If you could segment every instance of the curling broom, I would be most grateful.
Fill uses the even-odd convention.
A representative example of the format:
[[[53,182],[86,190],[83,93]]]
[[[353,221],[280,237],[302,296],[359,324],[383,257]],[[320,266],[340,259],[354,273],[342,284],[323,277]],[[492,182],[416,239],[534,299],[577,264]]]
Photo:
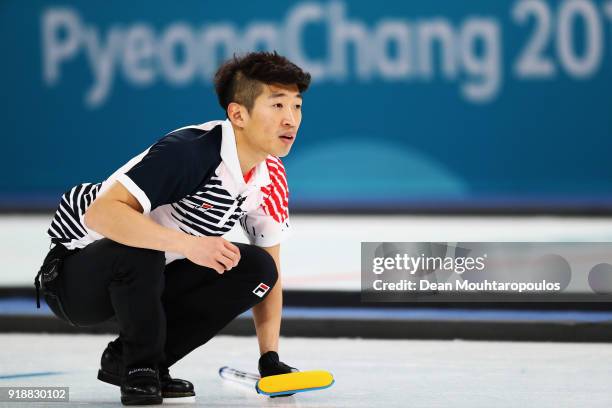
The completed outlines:
[[[255,386],[257,393],[273,397],[278,396],[297,393],[324,389],[332,386],[335,381],[331,373],[321,370],[305,371],[269,376],[262,378],[258,375],[250,373],[224,366],[219,369],[219,374],[221,378],[247,385]]]

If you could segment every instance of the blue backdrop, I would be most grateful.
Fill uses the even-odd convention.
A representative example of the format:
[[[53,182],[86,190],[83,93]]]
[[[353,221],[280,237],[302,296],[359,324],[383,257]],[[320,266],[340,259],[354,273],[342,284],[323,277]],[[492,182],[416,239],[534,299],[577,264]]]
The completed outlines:
[[[0,1],[0,37],[2,56],[0,70],[3,159],[0,163],[0,207],[54,208],[61,192],[77,182],[100,180],[173,128],[225,117],[215,98],[210,79],[219,63],[234,52],[258,49],[276,49],[313,73],[314,83],[305,95],[303,124],[291,154],[284,160],[289,175],[292,209],[382,209],[579,207],[612,204],[612,143],[611,90],[612,2],[590,0],[558,1],[392,1],[375,4],[370,1],[230,3],[189,0],[179,2],[67,1]]]

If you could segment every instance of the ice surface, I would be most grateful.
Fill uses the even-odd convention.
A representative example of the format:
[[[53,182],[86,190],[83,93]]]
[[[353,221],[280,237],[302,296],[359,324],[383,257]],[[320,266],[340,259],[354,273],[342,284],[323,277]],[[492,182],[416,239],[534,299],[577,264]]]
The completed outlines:
[[[196,402],[186,406],[199,407],[485,407],[612,407],[612,344],[479,342],[473,341],[433,341],[281,338],[281,359],[301,369],[326,369],[334,374],[337,383],[330,389],[299,394],[292,397],[272,399],[257,394],[249,387],[225,382],[218,377],[218,368],[224,365],[255,372],[258,354],[256,338],[219,336],[187,356],[171,369],[172,375],[194,381],[197,395]],[[96,376],[100,354],[112,337],[104,335],[85,335],[1,334],[0,339],[0,386],[70,386],[70,404],[44,404],[53,407],[83,405],[107,407],[120,406],[118,388],[98,381]],[[18,374],[58,372],[54,375],[14,377]],[[26,403],[0,403],[1,406],[26,407]]]

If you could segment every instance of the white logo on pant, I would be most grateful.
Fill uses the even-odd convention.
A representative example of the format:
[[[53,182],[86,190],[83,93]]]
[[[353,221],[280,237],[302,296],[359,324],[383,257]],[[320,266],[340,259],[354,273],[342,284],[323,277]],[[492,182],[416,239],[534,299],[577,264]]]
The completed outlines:
[[[263,283],[260,283],[253,291],[253,293],[257,296],[261,298],[267,293],[270,288],[269,286]]]

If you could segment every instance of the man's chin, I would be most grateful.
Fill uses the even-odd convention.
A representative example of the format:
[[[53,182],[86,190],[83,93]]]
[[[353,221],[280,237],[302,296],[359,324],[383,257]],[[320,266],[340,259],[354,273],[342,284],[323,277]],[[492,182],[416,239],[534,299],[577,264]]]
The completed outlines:
[[[291,149],[291,146],[287,147],[281,148],[280,149],[276,149],[276,151],[270,154],[272,154],[272,155],[280,158],[284,157],[288,155]]]

